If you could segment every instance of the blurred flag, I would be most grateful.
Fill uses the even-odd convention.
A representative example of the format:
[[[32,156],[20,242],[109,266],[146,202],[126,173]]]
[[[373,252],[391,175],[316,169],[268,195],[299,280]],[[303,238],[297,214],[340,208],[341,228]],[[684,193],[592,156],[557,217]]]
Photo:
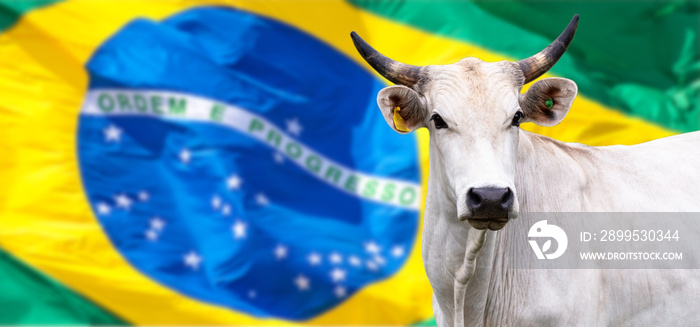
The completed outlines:
[[[575,13],[581,14],[579,29],[570,49],[549,74],[573,79],[579,86],[579,96],[564,123],[552,128],[523,127],[558,139],[595,145],[632,144],[700,128],[700,69],[697,2],[441,2],[401,2],[119,1],[44,1],[26,2],[0,1],[0,146],[0,323],[181,324],[259,324],[410,325],[432,317],[431,292],[420,258],[420,234],[427,167],[427,132],[401,136],[387,128],[375,104],[376,93],[387,84],[358,57],[348,35],[353,29],[385,55],[413,65],[448,64],[470,55],[488,61],[522,59],[548,46]]]

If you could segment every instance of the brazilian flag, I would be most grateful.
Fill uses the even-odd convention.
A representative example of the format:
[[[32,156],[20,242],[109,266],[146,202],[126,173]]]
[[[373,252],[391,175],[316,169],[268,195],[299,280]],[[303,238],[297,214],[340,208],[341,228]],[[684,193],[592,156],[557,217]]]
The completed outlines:
[[[427,175],[427,131],[401,136],[387,127],[376,105],[376,93],[388,84],[359,57],[348,34],[354,30],[386,56],[413,65],[450,64],[470,55],[486,61],[521,60],[543,49],[558,35],[575,13],[581,18],[572,46],[545,77],[560,76],[576,81],[580,93],[562,124],[547,128],[526,124],[522,128],[564,141],[596,145],[634,144],[700,128],[700,4],[696,1],[637,2],[565,1],[430,2],[358,1],[127,1],[107,0],[24,1],[0,0],[0,324],[209,325],[407,325],[432,323],[431,290],[422,265],[420,239]]]

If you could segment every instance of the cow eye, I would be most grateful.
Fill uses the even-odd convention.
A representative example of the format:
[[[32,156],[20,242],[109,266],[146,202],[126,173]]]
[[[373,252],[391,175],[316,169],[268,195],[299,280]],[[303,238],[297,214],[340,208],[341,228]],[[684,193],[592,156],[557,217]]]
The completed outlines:
[[[441,117],[441,116],[436,113],[432,115],[430,120],[431,120],[434,122],[435,126],[436,129],[440,129],[449,127],[447,125]]]
[[[516,112],[513,118],[511,125],[514,126],[519,126],[520,124],[520,120],[521,120],[523,115],[522,111],[517,111],[519,112]]]

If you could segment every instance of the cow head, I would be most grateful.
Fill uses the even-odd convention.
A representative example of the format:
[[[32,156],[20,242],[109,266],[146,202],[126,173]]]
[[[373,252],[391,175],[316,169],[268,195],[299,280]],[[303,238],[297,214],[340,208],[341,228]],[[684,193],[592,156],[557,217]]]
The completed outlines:
[[[573,81],[562,78],[547,78],[534,83],[524,95],[520,93],[522,87],[548,71],[564,53],[573,38],[578,22],[578,15],[575,15],[568,26],[552,44],[532,57],[516,62],[484,62],[475,58],[465,58],[452,65],[413,66],[394,61],[377,52],[353,32],[351,36],[357,49],[364,59],[380,74],[397,85],[387,87],[379,92],[377,100],[383,116],[391,127],[399,133],[409,133],[424,126],[430,131],[431,179],[438,179],[431,192],[438,192],[456,206],[457,219],[468,221],[473,228],[497,230],[503,228],[509,219],[517,216],[519,208],[515,186],[516,151],[519,139],[521,122],[532,122],[545,126],[557,125],[567,113],[577,92],[577,86]]]

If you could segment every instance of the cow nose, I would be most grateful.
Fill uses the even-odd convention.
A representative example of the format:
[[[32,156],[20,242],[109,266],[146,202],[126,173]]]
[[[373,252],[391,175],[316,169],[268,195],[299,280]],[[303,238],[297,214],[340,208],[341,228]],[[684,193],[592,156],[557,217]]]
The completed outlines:
[[[482,218],[490,219],[497,218],[506,218],[507,220],[509,210],[512,208],[514,201],[514,195],[510,188],[497,188],[485,187],[483,188],[472,188],[468,191],[467,198],[467,208],[472,212],[472,217],[477,219]]]

